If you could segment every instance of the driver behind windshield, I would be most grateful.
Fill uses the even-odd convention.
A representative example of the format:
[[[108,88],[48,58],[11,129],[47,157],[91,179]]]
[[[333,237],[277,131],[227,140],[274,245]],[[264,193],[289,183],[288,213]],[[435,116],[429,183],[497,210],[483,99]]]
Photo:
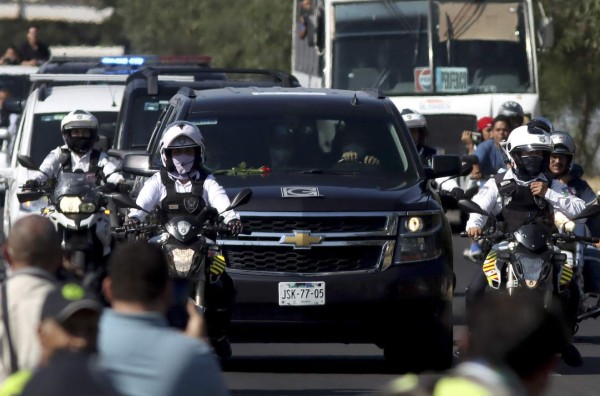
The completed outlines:
[[[380,159],[369,152],[369,136],[366,129],[361,129],[357,124],[346,124],[345,129],[338,132],[341,138],[341,146],[342,154],[339,162],[353,162],[362,163],[368,165],[380,165]]]
[[[50,177],[57,178],[62,172],[90,172],[100,176],[103,181],[106,177],[106,183],[116,184],[125,183],[122,175],[115,172],[116,168],[109,160],[107,154],[93,148],[94,144],[98,137],[98,120],[93,114],[84,110],[74,110],[64,117],[61,123],[61,130],[65,145],[56,148],[47,155],[39,168],[39,173],[34,179],[26,181],[23,189],[34,189],[39,187],[41,183],[46,182]]]

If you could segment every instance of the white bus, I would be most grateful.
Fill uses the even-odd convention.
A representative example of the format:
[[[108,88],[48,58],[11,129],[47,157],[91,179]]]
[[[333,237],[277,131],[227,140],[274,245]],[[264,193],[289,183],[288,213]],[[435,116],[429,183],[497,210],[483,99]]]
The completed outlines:
[[[292,72],[303,86],[357,90],[364,89],[375,89],[390,97],[399,109],[410,108],[426,115],[430,131],[429,144],[448,153],[461,153],[460,133],[464,129],[474,130],[478,117],[495,116],[501,104],[509,100],[518,102],[530,118],[540,113],[536,41],[543,47],[550,46],[553,38],[551,18],[546,18],[540,5],[542,18],[540,32],[535,34],[532,0],[297,0],[294,12],[294,27],[292,47]]]

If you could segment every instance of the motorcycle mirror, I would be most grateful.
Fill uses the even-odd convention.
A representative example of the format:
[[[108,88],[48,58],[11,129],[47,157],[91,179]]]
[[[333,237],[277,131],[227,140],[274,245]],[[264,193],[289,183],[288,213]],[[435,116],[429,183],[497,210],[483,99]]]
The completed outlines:
[[[18,154],[17,157],[18,163],[22,166],[29,170],[39,171],[43,174],[48,178],[50,178],[50,176],[46,173],[40,170],[38,166],[36,165],[31,157],[24,155]]]
[[[38,170],[38,166],[36,166],[32,158],[28,156],[19,154],[17,156],[18,162],[19,164],[29,170]]]
[[[577,216],[576,216],[570,219],[573,220],[577,220],[585,218],[594,217],[600,215],[600,204],[594,204],[586,206]]]
[[[151,213],[137,205],[136,202],[127,195],[121,194],[115,194],[111,196],[111,199],[115,202],[117,206],[125,208],[132,208],[136,209],[141,210],[147,213]]]
[[[29,201],[34,201],[39,199],[45,195],[44,192],[40,191],[29,191],[25,192],[17,193],[17,196],[19,203],[23,203]]]
[[[248,202],[250,199],[252,195],[252,190],[248,188],[245,188],[236,194],[231,203],[222,213],[229,210],[233,209]]]

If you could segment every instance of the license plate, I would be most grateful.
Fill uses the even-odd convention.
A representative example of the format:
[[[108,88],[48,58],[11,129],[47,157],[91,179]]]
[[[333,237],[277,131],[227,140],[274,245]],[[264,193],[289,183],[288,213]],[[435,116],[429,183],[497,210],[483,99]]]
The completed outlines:
[[[321,305],[325,305],[325,282],[279,282],[279,306],[300,306]]]

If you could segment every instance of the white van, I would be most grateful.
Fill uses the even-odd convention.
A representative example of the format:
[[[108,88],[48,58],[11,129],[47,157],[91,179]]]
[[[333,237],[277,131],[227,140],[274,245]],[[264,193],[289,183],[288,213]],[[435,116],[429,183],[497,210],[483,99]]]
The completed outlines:
[[[53,149],[64,144],[60,128],[61,121],[70,111],[81,109],[89,111],[97,117],[99,122],[98,132],[102,142],[110,139],[115,131],[117,116],[120,108],[123,95],[124,85],[118,84],[93,85],[41,86],[32,91],[27,100],[14,144],[10,153],[8,167],[0,170],[0,174],[6,178],[6,188],[3,223],[3,231],[6,236],[12,223],[22,215],[33,213],[40,213],[41,209],[48,204],[45,198],[35,201],[19,203],[16,196],[25,181],[34,177],[35,173],[26,169],[17,163],[17,154],[30,156],[36,165],[40,165],[47,154]]]

